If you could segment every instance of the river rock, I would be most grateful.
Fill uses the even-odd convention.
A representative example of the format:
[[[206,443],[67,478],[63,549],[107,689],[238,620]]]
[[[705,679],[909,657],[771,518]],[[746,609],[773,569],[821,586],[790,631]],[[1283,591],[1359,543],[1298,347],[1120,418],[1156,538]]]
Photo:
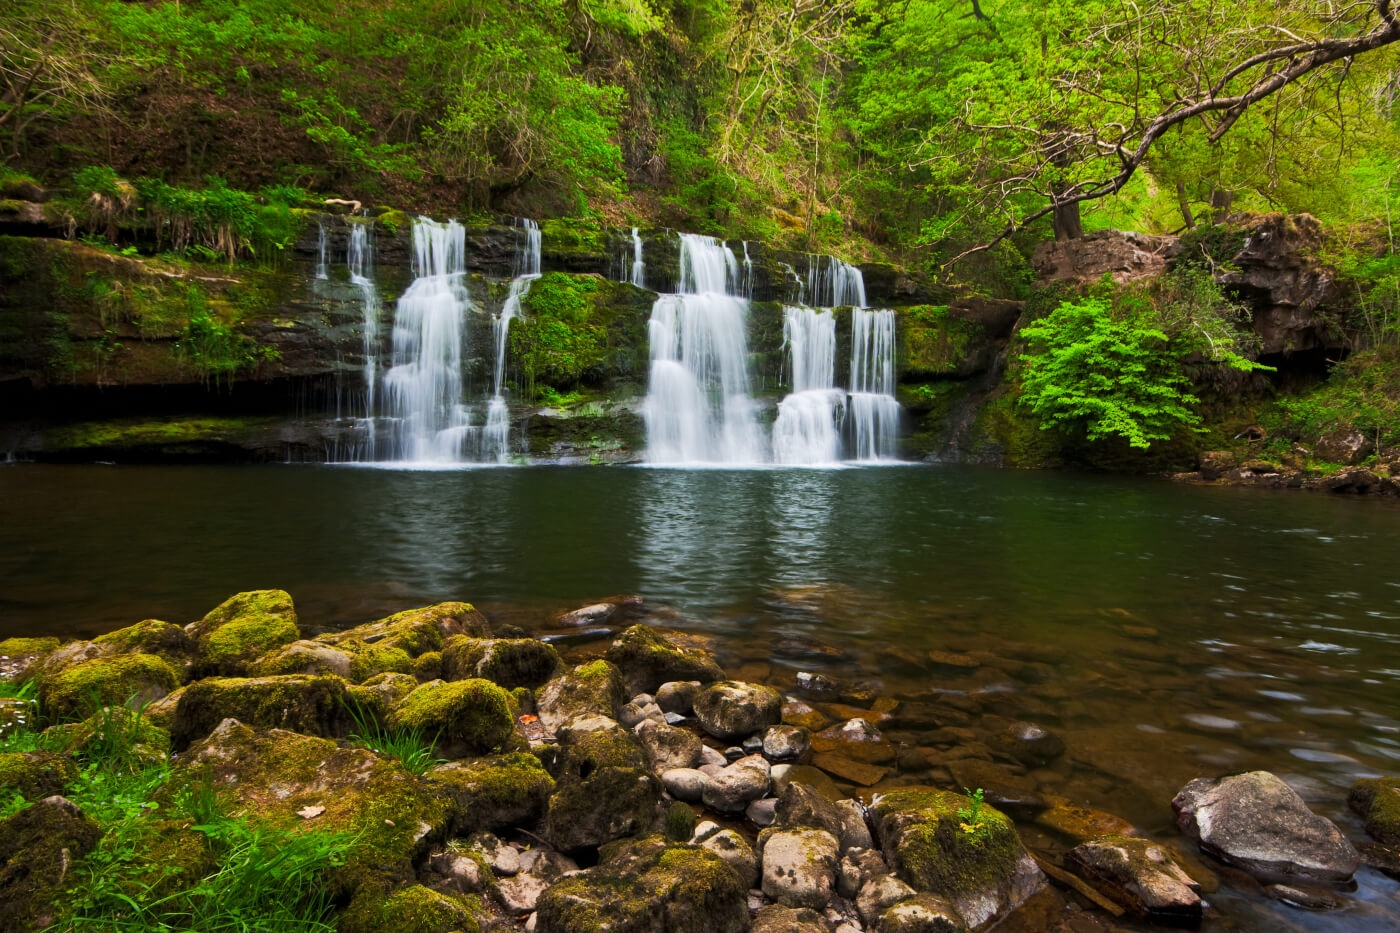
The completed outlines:
[[[299,640],[284,646],[250,664],[249,672],[254,676],[290,674],[331,674],[349,679],[351,671],[351,656],[346,652],[314,640]]]
[[[679,768],[667,770],[661,773],[660,778],[666,792],[678,800],[689,802],[697,802],[701,800],[704,783],[708,777],[702,772],[691,768]]]
[[[46,929],[63,913],[58,904],[74,881],[73,866],[98,844],[103,830],[75,804],[61,796],[48,796],[0,822],[0,930],[21,931]]]
[[[837,700],[840,695],[840,686],[836,681],[822,674],[807,672],[799,672],[796,676],[795,690],[810,699],[821,700]]]
[[[680,648],[646,625],[636,625],[627,629],[608,649],[603,657],[618,668],[631,693],[656,691],[664,682],[694,680],[706,683],[722,680],[725,675],[712,658],[698,651]]]
[[[845,795],[827,773],[810,765],[774,764],[770,770],[771,792],[779,797],[789,783],[796,781],[807,785],[825,798],[834,802],[844,799]]]
[[[621,708],[618,717],[625,726],[632,728],[645,720],[651,720],[662,724],[666,723],[664,713],[656,703],[654,697],[648,694],[639,694]]]
[[[1258,771],[1215,779],[1196,779],[1185,786],[1172,801],[1179,827],[1188,836],[1198,841],[1203,851],[1265,880],[1286,882],[1297,880],[1336,883],[1348,882],[1360,864],[1360,855],[1331,821],[1312,812],[1298,794],[1271,772]]]
[[[501,755],[447,762],[431,769],[424,777],[437,783],[456,803],[458,816],[454,822],[454,829],[461,834],[481,830],[502,830],[515,825],[532,823],[544,814],[555,783],[533,754],[514,752]]]
[[[722,829],[709,835],[699,843],[700,847],[717,855],[733,868],[747,888],[755,888],[759,880],[759,863],[754,851],[749,845],[737,832],[727,829]]]
[[[761,745],[762,753],[772,762],[799,762],[810,755],[810,740],[806,730],[798,726],[784,725],[771,726],[763,735]]]
[[[557,880],[569,872],[578,870],[577,864],[563,855],[545,850],[530,850],[521,861],[521,871],[515,875],[498,881],[494,892],[497,899],[508,914],[515,917],[525,916],[536,909],[540,896]]]
[[[859,804],[851,800],[831,801],[803,783],[790,782],[777,800],[774,825],[783,829],[805,827],[823,829],[838,839],[842,854],[852,848],[871,848],[873,843]]]
[[[693,708],[694,700],[702,688],[702,684],[698,681],[671,681],[661,685],[658,689],[655,696],[657,704],[663,712],[684,715],[690,714]]]
[[[887,909],[895,904],[913,897],[917,892],[911,887],[891,874],[885,873],[866,877],[859,887],[856,902],[861,919],[866,927],[874,927],[880,917]]]
[[[634,732],[642,744],[653,772],[658,774],[675,769],[692,769],[700,762],[702,744],[699,738],[685,730],[648,719],[644,719],[635,726]]]
[[[262,590],[236,594],[208,613],[204,618],[185,627],[186,632],[195,643],[195,674],[201,676],[209,674],[240,675],[247,673],[249,665],[262,655],[299,639],[298,620],[290,595],[283,590]]]
[[[702,800],[707,807],[724,812],[742,812],[750,801],[759,799],[767,794],[769,785],[769,764],[762,756],[754,755],[742,758],[712,774],[706,774],[702,789]]]
[[[348,711],[346,682],[341,678],[331,675],[285,675],[253,678],[210,677],[192,683],[179,692],[170,727],[172,742],[177,750],[206,736],[225,719],[233,718],[250,726],[266,729],[286,729],[305,734],[332,737],[345,736],[354,724]],[[503,696],[496,723],[496,741],[503,739],[510,729],[510,719]]]
[[[777,800],[771,797],[752,801],[745,810],[745,816],[751,822],[760,827],[766,827],[772,825],[776,818],[776,808]]]
[[[762,851],[762,889],[765,894],[785,907],[823,909],[830,900],[833,892],[837,862],[838,841],[832,834],[820,829],[799,828],[787,830],[765,830],[761,837]]]
[[[920,893],[909,899],[902,901],[886,910],[880,919],[878,933],[967,933],[968,928],[952,905],[931,893]]]
[[[1350,808],[1363,820],[1367,833],[1382,844],[1393,847],[1400,847],[1400,779],[1390,778],[1357,780],[1347,797]]]
[[[626,700],[626,691],[620,674],[614,666],[605,661],[599,660],[577,666],[571,671],[546,683],[536,691],[536,710],[541,722],[550,733],[555,732],[571,719],[587,715],[598,715],[615,718],[619,709]]]
[[[737,873],[714,853],[700,848],[667,846],[656,836],[607,848],[597,866],[559,880],[543,893],[537,904],[537,933],[586,933],[597,930],[611,930],[620,933],[670,933],[674,931],[705,931],[709,933],[742,933],[749,928],[747,892]]]
[[[1042,889],[1046,879],[1021,843],[1013,824],[1004,814],[985,804],[978,809],[964,796],[932,788],[907,788],[876,796],[871,805],[883,854],[896,875],[917,890],[938,892],[971,928],[980,928],[1004,917]]]
[[[716,738],[727,740],[738,739],[780,723],[783,697],[775,690],[762,685],[735,681],[722,681],[706,688],[696,696],[693,708],[704,730]]]
[[[1316,455],[1323,461],[1348,465],[1355,465],[1365,459],[1375,449],[1372,441],[1363,432],[1348,428],[1341,428],[1322,435],[1315,446]]]
[[[1176,862],[1167,849],[1146,839],[1124,836],[1107,836],[1078,845],[1064,856],[1065,867],[1087,881],[1096,889],[1137,917],[1174,925],[1199,925],[1202,917],[1202,905],[1198,885]]]
[[[489,832],[479,832],[471,835],[467,841],[469,846],[480,854],[495,875],[503,877],[517,875],[522,869],[520,851]]]
[[[770,904],[761,908],[755,916],[751,933],[827,933],[827,928],[821,914],[809,909],[794,909],[778,904]]]
[[[781,711],[781,722],[802,727],[810,732],[822,730],[832,721],[830,716],[823,713],[799,699],[791,697],[785,697]]]
[[[1031,768],[1043,766],[1063,754],[1065,747],[1063,740],[1045,728],[1030,722],[1014,722],[995,736],[990,744],[995,748]]]

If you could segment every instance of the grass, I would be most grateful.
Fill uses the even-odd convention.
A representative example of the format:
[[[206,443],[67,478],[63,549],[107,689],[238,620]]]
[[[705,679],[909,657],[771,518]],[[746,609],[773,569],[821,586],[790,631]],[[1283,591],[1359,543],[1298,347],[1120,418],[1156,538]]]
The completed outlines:
[[[355,725],[355,731],[347,738],[350,743],[379,754],[395,758],[410,772],[421,775],[446,760],[437,757],[435,751],[440,731],[429,737],[422,728],[392,729],[384,726],[371,710],[354,701],[347,703],[347,709]]]

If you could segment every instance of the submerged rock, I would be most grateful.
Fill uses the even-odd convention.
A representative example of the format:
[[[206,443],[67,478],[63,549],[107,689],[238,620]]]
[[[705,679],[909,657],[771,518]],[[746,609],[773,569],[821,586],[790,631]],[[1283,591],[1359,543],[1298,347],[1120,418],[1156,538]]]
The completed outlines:
[[[212,677],[192,683],[181,691],[173,713],[170,729],[172,743],[177,750],[204,737],[226,719],[235,719],[251,727],[286,729],[311,735],[337,737],[347,734],[352,722],[346,707],[347,692],[344,680],[333,676],[288,675],[271,677],[243,678]]]
[[[741,933],[750,927],[745,886],[733,868],[715,854],[693,847],[668,847],[658,836],[606,848],[597,866],[556,882],[538,899],[536,933],[594,933],[604,929],[612,933]]]
[[[1023,846],[1009,818],[987,804],[977,807],[963,795],[930,788],[908,788],[877,796],[872,804],[879,842],[886,860],[897,875],[917,890],[933,892],[946,899],[969,926],[977,929],[1001,919],[1040,890],[1045,884],[1044,876]]]
[[[722,681],[706,688],[694,700],[694,709],[704,731],[717,738],[727,740],[739,739],[781,722],[782,697],[776,690],[762,685],[732,681]]]
[[[263,590],[235,594],[200,620],[185,626],[185,632],[195,641],[195,673],[199,676],[215,674],[236,676],[246,674],[250,665],[261,656],[300,638],[297,615],[290,595],[282,590]]]
[[[1172,857],[1167,849],[1146,839],[1126,836],[1107,836],[1078,845],[1064,856],[1065,867],[1087,881],[1095,888],[1135,916],[1153,921],[1181,925],[1199,925],[1202,917],[1202,905],[1198,885]]]
[[[72,867],[96,846],[102,835],[102,829],[75,804],[61,796],[48,796],[0,822],[0,930],[11,931],[43,930],[50,927],[65,914],[68,902],[66,891],[73,883]]]
[[[1065,752],[1065,744],[1057,735],[1038,725],[1027,722],[1014,722],[994,737],[991,743],[994,748],[1008,755],[1028,767],[1038,767],[1049,763]]]
[[[1360,864],[1360,855],[1331,821],[1312,812],[1298,794],[1270,772],[1257,771],[1215,779],[1196,779],[1185,786],[1172,801],[1180,830],[1199,843],[1203,851],[1263,879],[1282,881],[1298,880],[1337,883],[1348,882]]]
[[[1400,847],[1400,779],[1390,778],[1357,780],[1347,797],[1350,808],[1363,820],[1367,833],[1382,844],[1393,847]]]
[[[707,683],[724,679],[724,673],[713,659],[698,651],[680,648],[647,626],[634,625],[622,633],[607,650],[604,657],[618,668],[631,694],[642,693],[654,693],[664,682],[693,680]]]

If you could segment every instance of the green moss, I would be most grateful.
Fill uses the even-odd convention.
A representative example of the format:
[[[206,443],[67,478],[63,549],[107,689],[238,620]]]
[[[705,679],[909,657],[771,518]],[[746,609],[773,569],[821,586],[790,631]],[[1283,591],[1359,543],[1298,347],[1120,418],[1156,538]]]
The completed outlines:
[[[685,843],[689,841],[694,833],[697,820],[694,810],[690,805],[682,801],[673,801],[666,812],[664,821],[666,838],[672,841]]]
[[[50,717],[58,720],[71,719],[96,707],[124,704],[133,697],[152,701],[164,696],[179,684],[181,678],[166,661],[153,655],[133,654],[87,660],[74,665],[41,682],[39,692],[41,705]]]
[[[247,667],[249,676],[272,676],[292,674],[331,674],[348,673],[350,669],[350,653],[316,642],[300,639],[259,658]]]
[[[1393,847],[1400,847],[1400,779],[1391,778],[1359,779],[1351,790],[1348,800],[1350,807],[1363,819],[1367,833],[1382,844]]]
[[[399,673],[385,672],[370,678],[362,684],[348,687],[347,694],[352,701],[359,704],[361,709],[369,711],[380,722],[386,721],[392,708],[419,686],[418,682],[414,677]]]
[[[459,835],[481,830],[498,831],[513,825],[531,823],[543,814],[555,783],[534,755],[527,753],[512,753],[465,762],[453,762],[434,769],[426,777],[442,784],[457,804],[457,815],[454,824]]]
[[[571,672],[544,685],[536,691],[535,706],[540,717],[550,729],[555,729],[577,716],[595,714],[613,718],[630,696],[617,668],[607,661],[598,660],[575,667]]]
[[[149,619],[95,638],[96,644],[111,648],[120,654],[142,653],[155,655],[164,659],[179,671],[192,659],[195,644],[181,626],[159,620]]]
[[[560,772],[576,777],[582,777],[605,767],[627,768],[645,770],[647,766],[646,757],[639,743],[631,732],[620,727],[598,729],[570,736],[564,751]]]
[[[348,641],[383,647],[398,648],[415,658],[425,653],[441,650],[446,638],[460,633],[481,636],[488,634],[486,619],[470,603],[448,602],[432,606],[400,612],[380,620],[342,631],[321,635],[318,640],[335,646]]]
[[[523,377],[526,396],[533,399],[541,389],[572,390],[581,383],[598,384],[609,379],[644,380],[647,361],[645,308],[650,306],[652,295],[634,287],[606,281],[595,276],[551,272],[536,280],[525,300],[526,315],[511,327],[509,338],[512,359],[518,361]]]
[[[69,802],[49,802],[41,800],[0,823],[0,930],[28,931],[46,929],[61,919],[68,910],[64,890],[73,882],[72,865],[96,845],[103,833],[98,824]]]
[[[880,796],[873,807],[888,863],[902,880],[919,890],[933,891],[952,898],[961,898],[1011,876],[1025,852],[1012,822],[998,810],[985,804],[976,808],[977,824],[967,824],[966,815],[973,810],[972,801],[960,794],[934,789],[903,789]]]
[[[171,740],[169,731],[141,713],[122,707],[109,707],[90,716],[81,722],[58,725],[45,730],[45,737],[55,743],[50,747],[60,747],[81,757],[89,756],[110,742],[114,732],[122,742],[132,745],[137,756],[145,758],[162,757],[170,750]]]
[[[699,652],[680,649],[653,629],[643,625],[634,625],[622,633],[607,650],[604,658],[618,667],[629,690],[636,692],[653,692],[663,683],[670,681],[698,680],[702,682],[710,682],[724,679],[724,674],[714,660]]]
[[[580,780],[570,779],[561,781],[549,802],[545,825],[547,838],[562,851],[568,852],[601,845],[607,842],[642,831],[651,825],[661,794],[659,782],[649,773],[638,768],[609,766],[595,770]]]
[[[346,734],[351,723],[346,709],[347,691],[345,680],[332,675],[287,675],[252,678],[208,678],[192,683],[183,690],[173,714],[171,732],[174,745],[178,748],[207,735],[225,718],[232,718],[252,727],[287,729],[314,735],[339,736]]]
[[[513,732],[514,720],[510,698],[501,688],[486,680],[474,678],[450,683],[434,682],[422,685],[406,697],[391,713],[390,724],[393,728],[418,729],[425,735],[437,735],[441,744],[449,746],[459,743],[476,752],[487,752],[501,747]]]
[[[290,595],[282,590],[264,590],[241,593],[230,598],[190,627],[190,632],[197,640],[197,673],[245,674],[250,664],[262,655],[299,639],[296,613]]]
[[[35,638],[11,638],[0,641],[0,657],[11,658],[36,658],[49,653],[58,648],[60,643],[58,638],[44,637]]]
[[[443,674],[443,657],[440,651],[431,651],[424,653],[414,660],[412,674],[421,681],[426,681],[440,678]]]
[[[29,801],[63,793],[64,788],[78,778],[78,770],[71,760],[63,756],[45,751],[0,753],[0,794],[15,792]]]
[[[405,232],[412,230],[413,218],[405,212],[398,210],[386,209],[374,216],[376,223],[396,235]]]
[[[44,452],[50,455],[105,451],[134,454],[161,453],[165,455],[198,454],[234,445],[275,423],[275,419],[264,417],[234,417],[200,416],[139,419],[117,419],[109,421],[89,422],[52,427],[44,432]]]
[[[355,682],[362,682],[383,673],[410,673],[414,668],[414,663],[406,651],[396,646],[379,644],[375,645],[357,645],[353,642],[342,642],[338,647],[351,653],[350,679]]]
[[[340,933],[443,933],[477,933],[480,928],[475,913],[479,906],[475,899],[458,897],[434,891],[420,885],[414,885],[391,893],[372,887],[363,888],[340,917],[338,927]]]
[[[984,329],[975,323],[952,316],[946,306],[921,305],[902,310],[897,317],[898,368],[901,378],[925,378],[956,375],[986,336]]]
[[[538,686],[553,677],[562,666],[557,651],[550,645],[536,639],[479,639],[468,636],[453,636],[445,645],[442,652],[444,672],[449,679],[480,677],[508,688]]]

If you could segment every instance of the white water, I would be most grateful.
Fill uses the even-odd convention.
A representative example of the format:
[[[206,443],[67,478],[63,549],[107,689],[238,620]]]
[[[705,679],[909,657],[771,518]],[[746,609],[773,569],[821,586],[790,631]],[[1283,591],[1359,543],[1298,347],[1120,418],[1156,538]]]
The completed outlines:
[[[316,274],[316,278],[320,280],[325,280],[328,278],[327,269],[327,256],[328,248],[327,235],[324,223],[318,222],[318,260]]]
[[[802,307],[789,307],[784,310],[784,343],[790,358],[792,392],[780,403],[772,439],[774,459],[782,464],[805,465],[833,464],[840,460],[841,446],[838,426],[845,393],[834,387],[836,344],[835,316],[832,312]]]
[[[482,430],[480,454],[483,460],[501,462],[509,455],[509,408],[504,396],[505,355],[511,321],[521,316],[522,302],[534,281],[541,276],[542,239],[539,225],[533,220],[518,218],[515,224],[522,229],[522,243],[513,262],[517,275],[510,283],[508,295],[500,311],[493,320],[492,328],[495,352],[492,388],[492,395],[488,402],[485,426]]]
[[[735,293],[739,285],[739,266],[731,249],[713,237],[680,234],[680,293],[660,296],[654,304],[649,325],[651,367],[649,389],[644,409],[648,435],[647,460],[661,464],[695,463],[753,464],[766,459],[749,384],[746,335],[748,302]]]
[[[867,305],[863,276],[858,268],[835,257],[812,255],[810,259],[806,293],[811,304],[818,307],[832,307],[851,306],[863,309]]]
[[[373,256],[374,244],[372,218],[361,224],[352,224],[347,254],[347,267],[351,283],[360,289],[363,299],[362,337],[364,358],[363,376],[365,387],[365,400],[364,415],[367,432],[364,448],[364,456],[371,459],[375,456],[376,435],[375,416],[375,391],[378,378],[378,322],[380,303],[374,280]]]
[[[899,424],[899,407],[893,395],[894,385],[895,320],[893,310],[856,309],[852,312],[851,389],[848,405],[848,418],[853,445],[852,458],[859,461],[893,460]]]
[[[632,284],[639,287],[645,287],[645,265],[643,255],[643,245],[638,228],[633,227],[631,233],[633,248],[633,257],[629,276],[627,280]]]

